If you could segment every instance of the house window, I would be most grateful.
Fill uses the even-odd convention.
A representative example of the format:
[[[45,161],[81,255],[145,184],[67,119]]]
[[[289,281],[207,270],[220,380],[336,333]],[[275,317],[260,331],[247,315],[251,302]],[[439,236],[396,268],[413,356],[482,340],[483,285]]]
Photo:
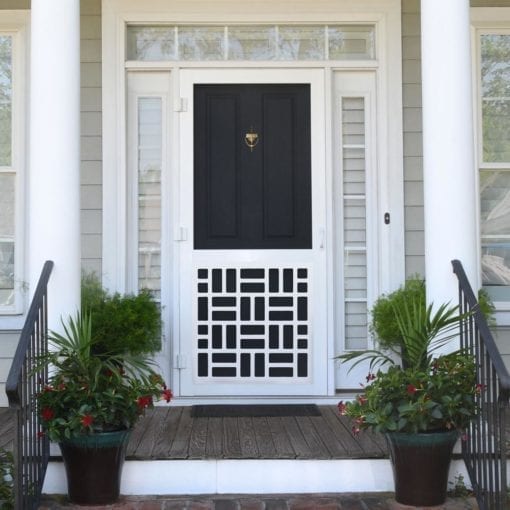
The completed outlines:
[[[22,27],[17,24],[9,24],[9,16],[7,12],[0,25],[0,218],[0,314],[21,313],[22,307],[19,291],[22,287],[23,276],[22,271],[22,216],[21,209],[23,157],[23,109],[21,100],[23,96],[22,55]]]
[[[510,302],[510,33],[487,31],[479,34],[478,42],[479,66],[479,141],[478,145],[480,174],[480,187],[481,205],[480,209],[481,227],[482,283],[489,291],[495,301]]]
[[[329,60],[375,60],[375,27],[371,25],[251,25],[229,26],[158,26],[132,25],[127,27],[127,59],[145,61],[166,61],[170,60],[199,61],[245,60],[252,61],[306,61]]]

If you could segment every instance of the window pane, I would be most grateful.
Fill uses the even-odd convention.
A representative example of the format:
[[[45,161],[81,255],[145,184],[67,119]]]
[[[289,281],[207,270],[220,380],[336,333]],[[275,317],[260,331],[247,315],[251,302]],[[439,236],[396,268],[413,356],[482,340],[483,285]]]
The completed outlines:
[[[245,26],[237,27],[233,26],[228,28],[228,60],[274,60],[276,53],[276,28],[265,26]]]
[[[352,59],[371,59],[375,58],[375,51],[374,26],[328,26],[329,55],[329,59],[333,60]]]
[[[0,166],[11,166],[12,126],[12,37],[8,36],[0,36]]]
[[[143,26],[131,26],[127,28],[127,56],[128,60],[156,61],[161,60],[173,60],[176,58],[175,53],[175,31],[174,27]]]
[[[321,60],[325,58],[325,32],[324,27],[302,26],[282,26],[279,30],[279,60]]]
[[[485,171],[480,173],[481,213],[481,232],[483,237],[490,236],[510,236],[510,172],[504,171]]]
[[[191,61],[212,60],[241,60],[258,61],[262,60],[307,61],[330,59],[336,60],[355,59],[375,59],[375,49],[374,26],[358,26],[340,25],[336,26],[316,25],[245,25],[237,26],[127,26],[127,59],[147,61],[162,60],[187,60]]]
[[[481,36],[481,74],[482,108],[483,156],[483,160],[487,162],[510,162],[510,35],[500,34],[486,34]]]
[[[482,280],[484,285],[510,285],[510,172],[500,171],[485,171],[480,173],[481,212],[482,256]]]
[[[178,27],[179,53],[179,59],[196,61],[201,60],[223,60],[225,55],[225,39],[223,27]]]
[[[145,97],[147,98],[139,98],[138,107],[138,259],[138,283],[139,289],[143,288],[152,290],[156,299],[160,299],[161,281],[161,178],[162,154],[162,103],[160,98]]]
[[[12,305],[14,301],[14,215],[15,204],[14,201],[15,175],[8,173],[2,173],[0,176],[0,277],[0,306]]]

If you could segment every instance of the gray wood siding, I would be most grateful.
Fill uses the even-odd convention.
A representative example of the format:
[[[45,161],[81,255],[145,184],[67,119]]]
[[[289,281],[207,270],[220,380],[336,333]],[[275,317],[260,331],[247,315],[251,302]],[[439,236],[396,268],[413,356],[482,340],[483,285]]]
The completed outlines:
[[[4,407],[8,405],[7,397],[5,393],[5,384],[19,338],[20,332],[18,331],[5,330],[0,332],[0,407]]]
[[[82,267],[88,271],[93,271],[100,275],[102,267],[101,261],[102,255],[102,127],[101,76],[101,0],[81,0],[81,18],[80,22],[81,38],[81,219]]]
[[[404,186],[405,243],[406,277],[416,273],[424,274],[424,231],[423,186],[422,142],[421,57],[419,0],[402,0],[403,100]]]

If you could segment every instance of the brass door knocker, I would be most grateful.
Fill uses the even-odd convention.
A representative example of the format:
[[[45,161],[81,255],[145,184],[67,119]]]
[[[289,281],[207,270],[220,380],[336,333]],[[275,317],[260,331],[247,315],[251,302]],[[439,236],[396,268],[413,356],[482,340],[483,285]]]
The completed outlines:
[[[249,147],[251,152],[253,152],[254,147],[256,147],[259,141],[259,136],[257,133],[253,132],[253,127],[251,127],[249,132],[245,134],[245,142],[248,147]]]

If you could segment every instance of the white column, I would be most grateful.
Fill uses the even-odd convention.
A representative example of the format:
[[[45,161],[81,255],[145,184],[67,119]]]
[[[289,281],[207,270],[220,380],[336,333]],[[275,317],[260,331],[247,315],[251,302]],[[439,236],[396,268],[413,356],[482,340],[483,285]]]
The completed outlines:
[[[428,301],[437,304],[450,301],[454,304],[458,302],[457,283],[450,261],[456,258],[461,261],[474,289],[479,287],[479,277],[477,249],[476,202],[476,178],[474,158],[473,112],[472,103],[469,7],[469,0],[421,0],[423,113],[424,206],[425,224],[425,264]]]
[[[29,254],[30,290],[32,294],[44,261],[51,258],[55,263],[49,289],[49,320],[51,329],[59,326],[61,316],[76,312],[80,301],[80,186],[79,172],[80,152],[80,24],[79,0],[31,0],[30,148],[29,199]]]

